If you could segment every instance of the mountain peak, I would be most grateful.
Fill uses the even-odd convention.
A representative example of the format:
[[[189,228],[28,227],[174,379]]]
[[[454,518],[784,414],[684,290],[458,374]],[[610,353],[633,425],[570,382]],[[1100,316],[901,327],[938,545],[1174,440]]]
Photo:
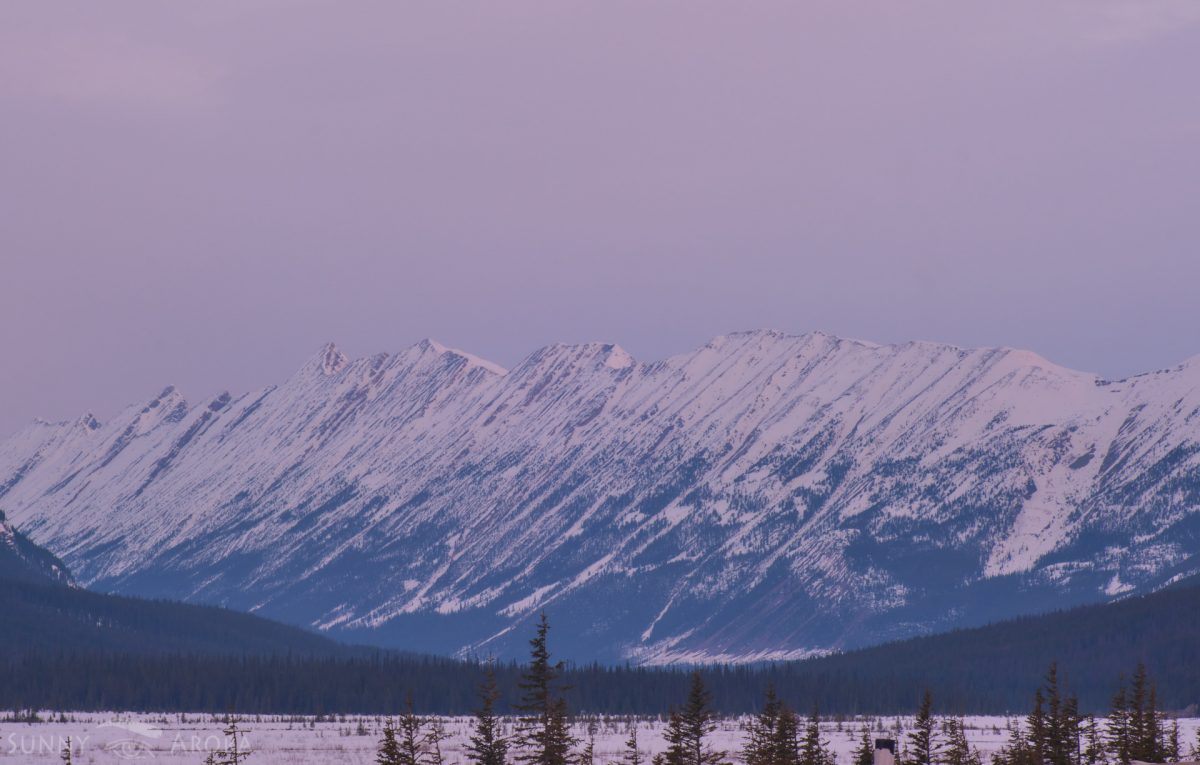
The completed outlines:
[[[424,338],[414,346],[417,350],[442,356],[448,355],[462,360],[470,367],[477,367],[485,370],[490,373],[502,376],[507,375],[507,370],[501,366],[476,355],[443,344],[431,338]]]
[[[619,371],[633,366],[637,363],[632,356],[617,344],[602,342],[586,342],[584,343],[555,343],[539,349],[525,359],[519,366],[523,369],[535,370],[547,367],[556,367],[582,369],[604,369]]]
[[[604,347],[605,352],[604,365],[605,367],[616,370],[621,370],[635,365],[636,361],[632,356],[620,346],[615,344],[609,344]]]
[[[88,431],[93,431],[100,428],[101,424],[91,412],[87,412],[76,420],[75,426],[80,429]]]
[[[314,366],[325,376],[335,375],[342,371],[348,363],[348,359],[336,346],[333,342],[327,342],[314,359]]]

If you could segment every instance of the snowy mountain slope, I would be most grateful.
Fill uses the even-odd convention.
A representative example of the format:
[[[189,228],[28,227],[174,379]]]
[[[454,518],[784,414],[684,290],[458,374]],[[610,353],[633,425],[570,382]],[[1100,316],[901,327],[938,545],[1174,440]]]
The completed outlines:
[[[1028,352],[913,343],[888,347],[815,333],[797,337],[766,331],[721,336],[694,352],[644,365],[613,344],[550,345],[509,370],[427,340],[400,353],[350,361],[329,345],[279,387],[189,405],[173,387],[101,425],[89,416],[71,424],[36,423],[0,446],[0,505],[34,537],[64,557],[82,582],[105,590],[219,603],[417,649],[510,652],[522,649],[528,619],[543,606],[555,614],[567,653],[664,661],[687,658],[793,656],[1154,588],[1200,569],[1200,361],[1114,383],[1062,368]]]

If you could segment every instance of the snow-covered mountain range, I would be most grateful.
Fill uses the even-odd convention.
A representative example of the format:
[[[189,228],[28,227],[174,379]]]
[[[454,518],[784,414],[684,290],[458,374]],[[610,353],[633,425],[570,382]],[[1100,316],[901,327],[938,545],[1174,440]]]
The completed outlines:
[[[1154,589],[1200,570],[1200,359],[1118,382],[1063,368],[1025,351],[915,343],[880,345],[816,333],[797,336],[762,330],[719,337],[692,353],[642,364],[614,344],[554,345],[535,352],[511,370],[426,340],[402,352],[351,361],[328,345],[279,387],[191,404],[172,386],[103,424],[89,415],[69,423],[35,423],[0,445],[0,505],[31,537],[62,557],[82,583],[101,590],[223,604],[368,640],[423,650],[519,654],[537,610],[550,612],[559,649],[570,656],[657,661],[797,656]]]

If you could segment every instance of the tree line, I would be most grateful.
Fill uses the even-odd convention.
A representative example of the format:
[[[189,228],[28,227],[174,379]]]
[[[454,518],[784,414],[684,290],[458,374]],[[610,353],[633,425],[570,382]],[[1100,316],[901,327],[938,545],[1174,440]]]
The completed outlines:
[[[1032,707],[1023,724],[1010,722],[1008,742],[992,755],[990,765],[1121,765],[1180,762],[1183,757],[1200,757],[1200,732],[1185,753],[1178,723],[1158,706],[1156,685],[1140,662],[1128,683],[1122,680],[1103,723],[1094,715],[1081,713],[1077,695],[1065,689],[1053,661],[1032,698]],[[636,720],[631,726],[621,759],[605,765],[731,765],[736,760],[747,765],[838,765],[838,758],[822,736],[820,708],[815,703],[803,718],[768,684],[758,712],[746,723],[742,749],[733,753],[717,749],[711,738],[720,718],[701,672],[691,671],[683,703],[670,709],[663,735],[665,750],[649,759],[639,744]],[[506,735],[497,707],[502,697],[493,664],[486,664],[478,688],[470,738],[464,752],[471,765],[596,765],[593,725],[582,740],[574,734],[562,662],[553,662],[547,644],[549,624],[543,612],[530,645],[530,660],[519,676],[520,697],[513,706],[519,715],[514,734]],[[960,717],[935,717],[932,692],[926,688],[910,729],[902,739],[897,758],[898,765],[985,765],[981,752],[968,741],[966,722]],[[377,765],[446,765],[440,744],[447,737],[438,720],[415,715],[410,697],[398,722],[386,721],[378,750]],[[875,765],[876,746],[871,729],[865,722],[848,765]]]
[[[480,662],[345,646],[291,629],[241,614],[183,606],[170,618],[140,602],[97,603],[90,592],[64,599],[0,582],[0,610],[13,618],[0,621],[0,709],[133,710],[305,714],[399,714],[405,707],[405,688],[413,689],[413,705],[432,714],[467,714],[475,705]],[[1072,687],[1082,712],[1103,714],[1121,674],[1133,659],[1144,658],[1149,672],[1159,677],[1157,704],[1178,711],[1200,700],[1200,587],[1184,587],[1105,604],[903,641],[801,661],[746,665],[706,665],[700,671],[717,707],[729,715],[758,711],[765,686],[773,683],[780,697],[811,699],[830,715],[911,714],[919,701],[912,689],[929,687],[947,713],[1006,714],[1025,709],[1050,660],[1074,671]],[[617,715],[663,714],[687,694],[690,678],[687,669],[568,663],[563,670],[564,696],[574,710]],[[500,695],[497,710],[511,715],[523,669],[516,662],[493,663]],[[161,643],[149,635],[193,634],[189,641]],[[138,630],[108,628],[109,619],[141,625]]]

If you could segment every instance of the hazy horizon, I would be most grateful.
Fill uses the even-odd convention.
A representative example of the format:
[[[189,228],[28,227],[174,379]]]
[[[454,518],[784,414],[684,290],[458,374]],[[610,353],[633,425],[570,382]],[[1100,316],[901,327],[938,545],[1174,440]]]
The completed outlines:
[[[1193,285],[1200,283],[1200,107],[1187,72],[1200,70],[1200,6],[1187,0],[905,4],[679,3],[404,5],[261,1],[175,5],[125,1],[92,7],[17,1],[0,7],[0,224],[4,279],[0,279],[0,439],[37,417],[62,421],[92,410],[102,419],[172,383],[195,402],[220,391],[245,392],[284,379],[328,340],[353,357],[401,349],[426,336],[507,366],[551,342],[615,341],[642,361],[684,352],[721,333],[770,327],[794,334],[816,330],[885,344],[915,340],[1030,349],[1063,366],[1117,378],[1172,366],[1200,352]]]

